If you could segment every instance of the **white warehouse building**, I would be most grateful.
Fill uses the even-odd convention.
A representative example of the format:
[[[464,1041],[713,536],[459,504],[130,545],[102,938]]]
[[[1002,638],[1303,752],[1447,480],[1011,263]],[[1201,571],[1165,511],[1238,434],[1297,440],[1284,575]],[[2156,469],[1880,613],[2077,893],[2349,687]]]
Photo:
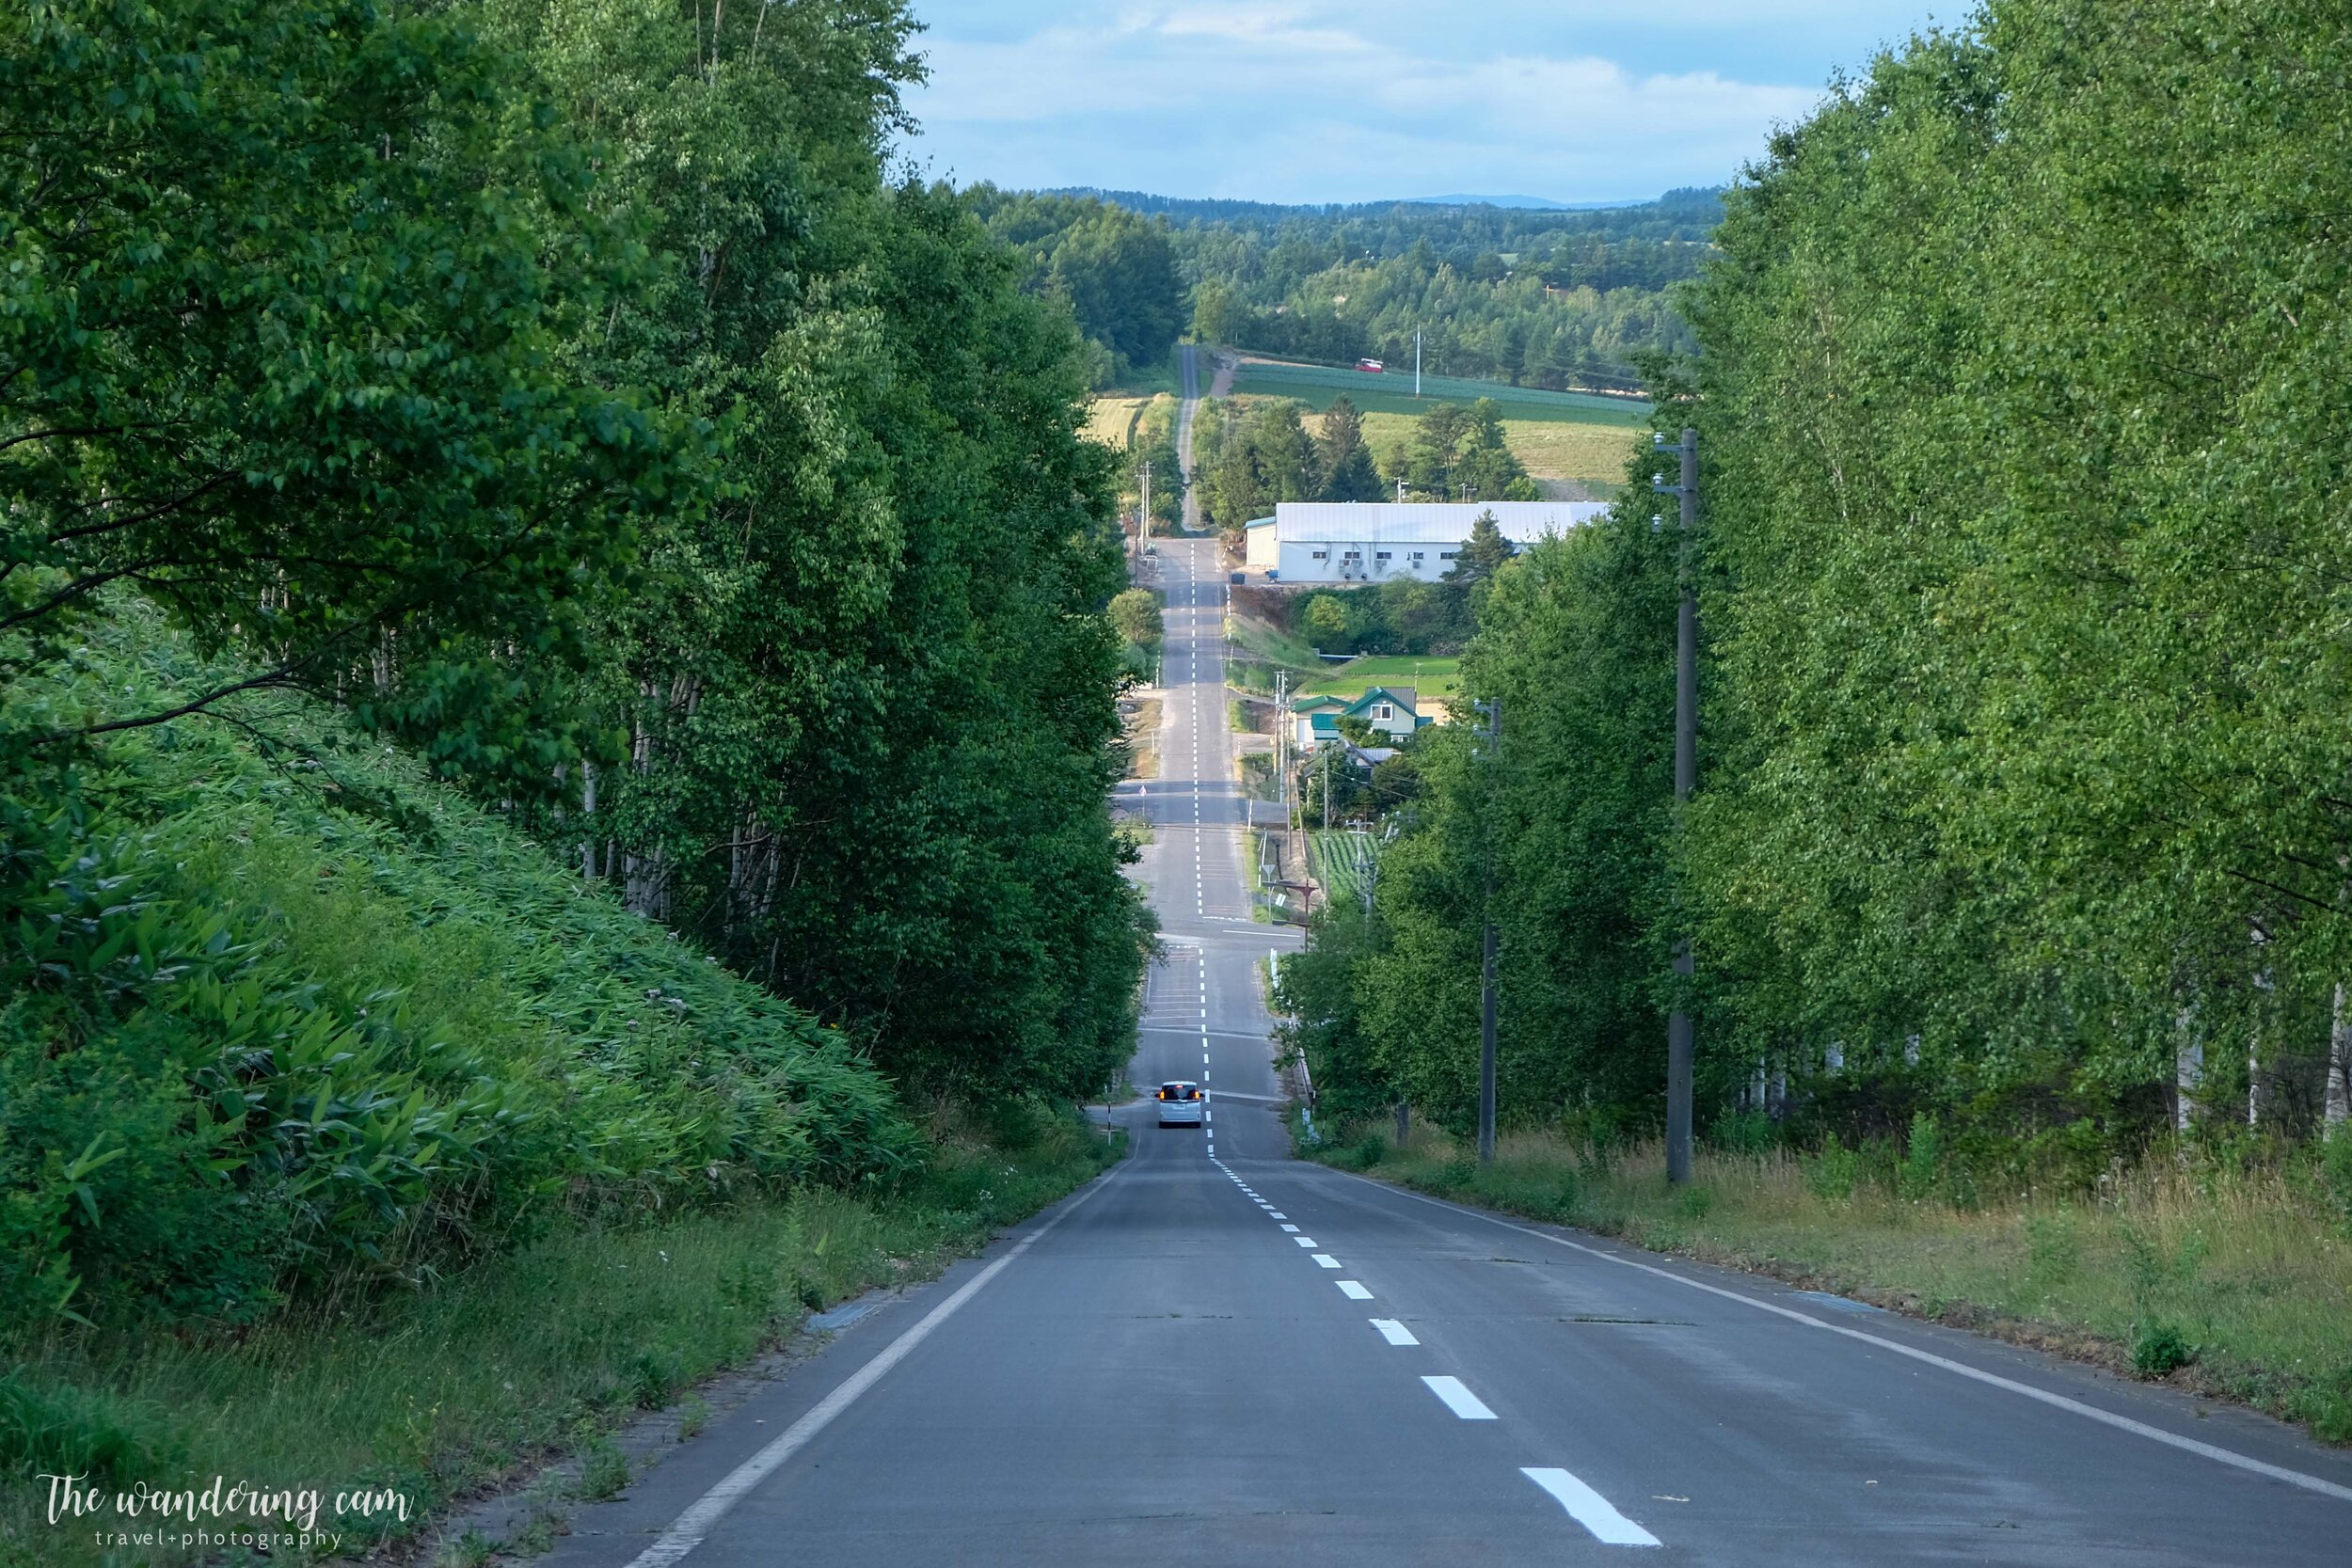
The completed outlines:
[[[1245,566],[1277,583],[1310,585],[1375,582],[1398,578],[1437,581],[1451,572],[1478,515],[1492,512],[1502,536],[1521,547],[1579,527],[1606,511],[1606,502],[1279,502],[1274,517],[1249,522],[1246,529]]]

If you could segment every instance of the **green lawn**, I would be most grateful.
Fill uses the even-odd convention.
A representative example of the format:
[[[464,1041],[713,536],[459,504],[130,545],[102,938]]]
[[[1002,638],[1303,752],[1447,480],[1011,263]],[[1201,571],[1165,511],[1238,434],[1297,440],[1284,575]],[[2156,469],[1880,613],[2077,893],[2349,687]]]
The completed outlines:
[[[1232,389],[1236,394],[1297,398],[1320,413],[1343,391],[1360,411],[1413,414],[1441,401],[1467,404],[1486,396],[1502,404],[1507,419],[1634,427],[1647,422],[1652,407],[1647,402],[1582,393],[1558,392],[1461,378],[1423,375],[1422,398],[1415,399],[1410,366],[1379,374],[1335,367],[1247,359],[1238,368]]]
[[[1359,657],[1331,667],[1322,673],[1301,680],[1300,689],[1305,693],[1356,696],[1376,685],[1413,687],[1422,695],[1444,698],[1455,694],[1459,657],[1433,656],[1382,656]]]

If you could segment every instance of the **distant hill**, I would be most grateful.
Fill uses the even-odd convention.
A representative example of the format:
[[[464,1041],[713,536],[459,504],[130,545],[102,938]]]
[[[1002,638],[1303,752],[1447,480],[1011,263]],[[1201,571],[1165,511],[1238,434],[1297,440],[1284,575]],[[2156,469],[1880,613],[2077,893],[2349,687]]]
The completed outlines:
[[[1486,206],[1513,210],[1560,212],[1613,210],[1645,205],[1643,199],[1626,199],[1567,202],[1541,197],[1511,195],[1454,194],[1400,198],[1407,204],[1444,206]]]
[[[1615,230],[1617,215],[1663,219],[1686,234],[1694,223],[1702,231],[1711,230],[1720,213],[1720,190],[1704,186],[1673,190],[1653,200],[1565,202],[1543,198],[1518,196],[1440,196],[1360,203],[1283,204],[1237,199],[1169,197],[1148,192],[1081,186],[1051,189],[1041,195],[1097,199],[1136,213],[1162,215],[1180,225],[1216,225],[1273,228],[1304,222],[1317,228],[1331,224],[1362,225],[1395,216],[1416,225],[1430,221],[1429,209],[1482,209],[1497,214],[1542,214],[1535,220],[1547,228],[1566,224]]]

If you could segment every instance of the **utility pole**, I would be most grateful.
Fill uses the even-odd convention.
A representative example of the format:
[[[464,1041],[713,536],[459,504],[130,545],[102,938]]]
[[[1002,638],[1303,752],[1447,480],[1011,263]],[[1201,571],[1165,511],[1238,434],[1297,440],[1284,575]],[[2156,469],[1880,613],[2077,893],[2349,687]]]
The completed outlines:
[[[1482,831],[1485,836],[1484,895],[1482,908],[1481,1042],[1478,1141],[1478,1158],[1482,1164],[1491,1163],[1495,1156],[1497,1101],[1497,934],[1493,919],[1494,874],[1492,834],[1492,796],[1489,788],[1482,804]],[[1486,722],[1477,727],[1473,759],[1491,765],[1500,761],[1501,698],[1473,705]]]
[[[1676,715],[1674,783],[1677,832],[1695,782],[1695,730],[1697,712],[1694,546],[1698,499],[1697,431],[1685,427],[1679,444],[1679,483],[1668,486],[1661,476],[1653,480],[1653,489],[1679,498],[1681,594],[1677,610]],[[1687,925],[1674,945],[1673,968],[1682,981],[1668,1023],[1666,1146],[1668,1180],[1677,1185],[1691,1180],[1692,1132],[1693,1022],[1689,1011],[1689,982],[1694,975],[1694,961]],[[1652,438],[1655,450],[1666,450],[1664,435],[1661,432]]]
[[[1287,747],[1290,720],[1287,704],[1287,670],[1278,668],[1276,674],[1277,687],[1276,697],[1275,767],[1278,788],[1278,803],[1281,806],[1286,832],[1290,822],[1287,790]]]

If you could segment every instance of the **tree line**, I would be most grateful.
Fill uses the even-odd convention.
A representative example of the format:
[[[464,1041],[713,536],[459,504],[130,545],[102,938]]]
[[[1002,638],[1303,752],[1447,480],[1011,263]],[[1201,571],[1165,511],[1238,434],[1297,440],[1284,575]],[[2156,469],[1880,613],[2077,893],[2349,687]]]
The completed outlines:
[[[1503,1115],[1636,1134],[1656,1129],[1662,1106],[1664,1012],[1679,999],[1697,1013],[1702,1135],[1774,1123],[1803,1137],[1926,1139],[1963,1180],[2084,1181],[2160,1136],[2293,1140],[2342,1126],[2352,1108],[2352,728],[2337,670],[2352,562],[2344,517],[2352,113],[2323,89],[2352,40],[2329,7],[1994,0],[1967,28],[1917,35],[1781,134],[1726,198],[1717,254],[1683,302],[1701,351],[1662,391],[1661,429],[1699,431],[1702,523],[1688,550],[1645,482],[1672,468],[1645,453],[1611,515],[1495,573],[1462,667],[1466,693],[1503,704],[1500,756],[1479,760],[1458,725],[1416,743],[1422,787],[1384,861],[1374,912],[1332,910],[1283,983],[1319,1087],[1360,1115],[1404,1099],[1459,1127],[1474,1114],[1480,921],[1501,927]],[[1687,574],[1702,607],[1700,784],[1686,813],[1672,804],[1675,603]],[[1698,977],[1677,993],[1667,959],[1688,936]]]
[[[1282,501],[1378,501],[1399,498],[1438,500],[1539,500],[1539,491],[1505,441],[1501,406],[1485,397],[1470,404],[1434,404],[1415,419],[1411,440],[1378,458],[1363,436],[1360,414],[1343,394],[1319,417],[1319,431],[1308,432],[1304,405],[1292,399],[1257,398],[1206,403],[1195,432],[1195,483],[1201,499],[1203,515],[1236,543],[1248,521],[1271,515]]]
[[[950,190],[884,178],[884,151],[920,68],[899,0],[799,0],[705,12],[492,0],[414,12],[361,0],[208,0],[165,10],[32,8],[0,24],[0,245],[12,258],[0,327],[0,481],[8,488],[0,577],[0,790],[15,832],[71,816],[105,779],[109,740],[263,691],[309,693],[480,796],[600,889],[842,1028],[910,1087],[1073,1092],[1099,1083],[1129,1052],[1147,926],[1102,802],[1114,775],[1120,642],[1102,611],[1123,582],[1111,513],[1113,458],[1077,436],[1089,356],[1068,308],[1025,291],[1025,262]],[[216,671],[212,686],[166,698],[73,679],[77,652],[131,594],[159,609]],[[1110,217],[1073,247],[1114,255],[1131,235]]]

